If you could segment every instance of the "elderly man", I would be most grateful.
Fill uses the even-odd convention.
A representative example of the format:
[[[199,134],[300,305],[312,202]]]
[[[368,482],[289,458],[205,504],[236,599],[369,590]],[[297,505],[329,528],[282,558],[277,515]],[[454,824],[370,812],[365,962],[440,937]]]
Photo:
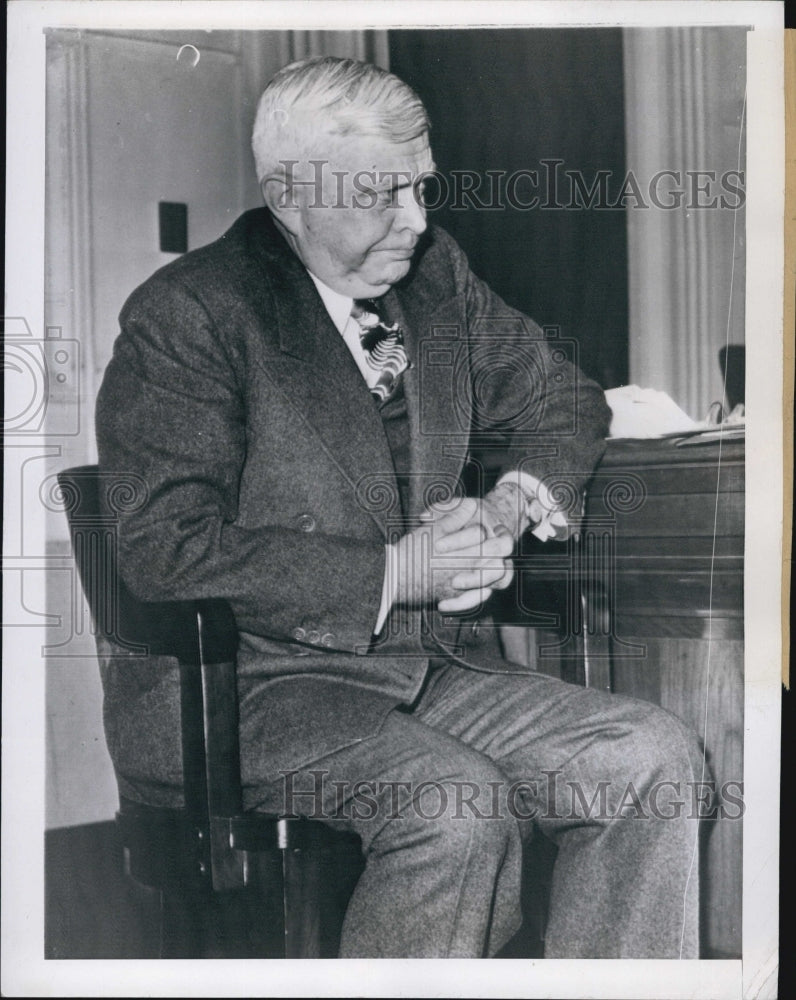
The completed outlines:
[[[577,497],[601,454],[608,416],[602,392],[578,372],[532,322],[505,304],[469,270],[463,253],[445,232],[427,225],[421,188],[433,165],[425,109],[409,86],[375,66],[324,57],[283,68],[261,97],[252,142],[266,208],[245,213],[220,240],[161,269],[129,298],[96,409],[100,464],[110,474],[136,473],[147,485],[147,501],[120,524],[120,567],[128,586],[146,600],[227,597],[240,629],[239,679],[242,764],[248,808],[304,811],[360,834],[366,864],[347,910],[340,949],[343,956],[493,956],[518,929],[522,840],[535,822],[558,846],[545,955],[559,957],[694,957],[697,953],[697,825],[676,800],[700,772],[696,742],[674,717],[650,705],[567,684],[496,657],[472,623],[495,589],[512,586],[512,550],[523,531],[562,536],[576,522],[578,503],[555,507],[556,481]],[[109,656],[105,664],[106,728],[121,787],[129,797],[160,803],[175,802],[180,776],[176,682],[172,664],[139,666]],[[463,498],[457,486],[474,442],[500,457],[496,486]]]

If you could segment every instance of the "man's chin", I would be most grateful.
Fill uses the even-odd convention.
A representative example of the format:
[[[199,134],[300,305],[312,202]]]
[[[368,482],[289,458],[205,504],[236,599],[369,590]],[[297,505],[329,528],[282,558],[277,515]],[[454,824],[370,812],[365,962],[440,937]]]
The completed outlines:
[[[385,294],[394,285],[403,279],[409,272],[411,265],[411,259],[405,260],[397,261],[379,275],[377,280],[374,278],[373,283],[368,283],[369,290],[367,295],[357,296],[364,298],[375,298]]]

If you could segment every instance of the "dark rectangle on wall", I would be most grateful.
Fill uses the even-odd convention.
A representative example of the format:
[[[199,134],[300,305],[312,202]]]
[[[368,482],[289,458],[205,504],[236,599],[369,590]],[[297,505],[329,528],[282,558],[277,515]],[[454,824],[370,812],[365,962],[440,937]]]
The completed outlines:
[[[431,118],[430,142],[437,166],[449,185],[446,195],[428,217],[451,233],[467,254],[473,270],[508,302],[542,325],[558,327],[562,338],[577,342],[581,369],[608,389],[628,381],[628,311],[626,211],[622,204],[609,208],[621,192],[625,170],[625,132],[622,30],[617,28],[400,30],[390,32],[390,69],[417,90]]]
[[[159,202],[159,247],[161,252],[172,253],[184,253],[188,251],[187,236],[187,207],[186,203]]]

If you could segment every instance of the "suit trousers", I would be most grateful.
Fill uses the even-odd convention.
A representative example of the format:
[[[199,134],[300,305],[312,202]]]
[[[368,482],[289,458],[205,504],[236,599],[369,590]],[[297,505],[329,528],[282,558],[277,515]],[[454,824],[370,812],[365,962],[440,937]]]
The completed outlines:
[[[359,833],[367,863],[350,901],[343,926],[341,957],[480,957],[494,955],[519,930],[522,842],[534,825],[558,845],[545,942],[545,958],[698,958],[699,809],[694,807],[694,790],[706,776],[704,758],[695,736],[672,714],[650,703],[569,684],[542,674],[502,674],[473,671],[450,662],[436,662],[416,706],[390,711],[379,733],[278,778],[261,808],[286,808]]]

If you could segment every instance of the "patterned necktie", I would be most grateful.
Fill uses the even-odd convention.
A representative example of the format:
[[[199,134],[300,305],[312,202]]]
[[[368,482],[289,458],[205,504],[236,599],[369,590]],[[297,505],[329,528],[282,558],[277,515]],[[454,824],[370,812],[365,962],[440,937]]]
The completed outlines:
[[[360,340],[372,378],[367,379],[371,392],[379,403],[383,403],[393,394],[401,374],[410,366],[403,342],[403,334],[398,324],[388,326],[380,320],[376,306],[372,300],[354,300],[350,314],[360,327]]]

